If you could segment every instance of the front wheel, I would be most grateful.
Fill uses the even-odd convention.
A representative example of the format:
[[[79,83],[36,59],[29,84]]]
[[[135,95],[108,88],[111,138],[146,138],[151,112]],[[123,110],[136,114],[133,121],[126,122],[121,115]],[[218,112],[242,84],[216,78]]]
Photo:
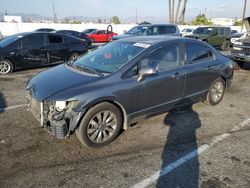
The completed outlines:
[[[212,106],[214,106],[218,104],[219,104],[223,97],[225,92],[225,81],[221,78],[217,78],[212,84],[210,87],[209,92],[208,90],[206,101],[204,101],[208,104]]]
[[[0,60],[0,74],[7,74],[13,72],[14,68],[13,63],[10,61],[6,59],[2,60]]]
[[[221,45],[221,50],[224,51],[225,51],[229,50],[230,46],[230,41],[229,40],[225,40],[223,43],[222,47]]]
[[[79,126],[76,131],[76,134],[79,140],[85,145],[91,147],[101,147],[106,145],[113,141],[118,135],[119,134],[122,127],[122,116],[120,110],[115,106],[109,103],[105,102],[103,102],[91,108],[84,116]]]

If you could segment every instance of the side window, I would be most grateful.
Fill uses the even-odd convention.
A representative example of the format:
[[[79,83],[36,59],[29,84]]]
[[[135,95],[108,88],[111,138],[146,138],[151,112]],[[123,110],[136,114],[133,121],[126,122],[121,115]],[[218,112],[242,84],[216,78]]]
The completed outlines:
[[[176,67],[180,65],[181,65],[179,58],[179,46],[178,44],[174,44],[170,46],[172,47],[163,47],[154,51],[142,59],[140,63],[140,68],[147,67],[154,67],[159,71],[168,69]]]
[[[22,38],[22,48],[38,48],[44,46],[44,35],[42,34],[31,34],[33,35],[29,35]]]
[[[220,30],[220,35],[225,35],[225,30],[226,29],[222,28]]]
[[[196,63],[198,62],[212,60],[214,57],[212,53],[209,49],[208,47],[199,44],[195,44],[187,43],[186,46],[187,60],[189,65],[190,64]]]
[[[58,44],[63,43],[62,37],[61,36],[53,35],[48,35],[48,39],[50,44]]]
[[[134,76],[138,75],[139,71],[138,64],[129,69],[125,76],[125,78],[130,78]]]
[[[146,35],[158,35],[158,27],[151,27],[146,31]]]
[[[218,35],[219,35],[219,29],[217,28],[213,28],[213,32],[215,36]]]
[[[159,35],[164,34],[168,34],[169,32],[169,28],[166,26],[159,26],[158,29]]]

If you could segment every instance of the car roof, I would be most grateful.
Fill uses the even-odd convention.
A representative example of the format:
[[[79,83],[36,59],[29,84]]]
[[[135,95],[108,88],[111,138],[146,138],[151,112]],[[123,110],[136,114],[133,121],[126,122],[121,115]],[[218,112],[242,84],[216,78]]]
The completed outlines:
[[[134,36],[136,37],[132,37],[121,39],[118,41],[130,42],[134,42],[143,43],[151,45],[158,44],[163,42],[174,41],[197,41],[196,39],[188,38],[179,37],[175,36]]]
[[[134,27],[140,26],[138,27],[146,27],[159,26],[175,26],[176,28],[176,25],[174,24],[145,24],[141,25],[138,25]]]

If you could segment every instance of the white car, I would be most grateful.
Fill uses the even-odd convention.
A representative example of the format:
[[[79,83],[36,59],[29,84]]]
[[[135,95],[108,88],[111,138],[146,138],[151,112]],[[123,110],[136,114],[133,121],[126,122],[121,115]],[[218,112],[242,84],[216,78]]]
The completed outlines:
[[[247,34],[247,33],[242,34],[244,33],[234,33],[236,34],[232,34],[231,37],[230,41],[231,45],[232,46],[237,43],[237,42],[239,39],[243,39],[246,38]]]
[[[4,39],[3,38],[2,33],[1,35],[1,30],[0,33],[0,40]]]
[[[182,36],[182,37],[186,37],[185,36],[193,33],[194,29],[195,28],[186,28],[184,29],[180,32]]]

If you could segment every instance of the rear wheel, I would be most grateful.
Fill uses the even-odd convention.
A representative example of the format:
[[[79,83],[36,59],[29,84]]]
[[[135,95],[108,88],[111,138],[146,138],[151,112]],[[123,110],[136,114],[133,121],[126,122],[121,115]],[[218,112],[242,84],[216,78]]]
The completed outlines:
[[[91,147],[101,147],[106,145],[113,141],[118,135],[119,134],[122,127],[122,116],[120,110],[115,106],[109,103],[105,102],[103,102],[91,108],[84,116],[79,126],[76,131],[76,134],[79,140],[85,145]]]
[[[69,61],[72,62],[76,61],[79,57],[80,55],[77,53],[75,52],[71,54],[69,58]]]
[[[213,106],[214,106],[218,104],[219,104],[223,97],[225,92],[225,81],[221,78],[217,78],[212,84],[210,87],[209,91],[208,91],[206,100],[205,102],[210,105]]]
[[[13,72],[14,68],[13,63],[10,61],[6,59],[2,60],[0,60],[0,74],[7,74]]]

